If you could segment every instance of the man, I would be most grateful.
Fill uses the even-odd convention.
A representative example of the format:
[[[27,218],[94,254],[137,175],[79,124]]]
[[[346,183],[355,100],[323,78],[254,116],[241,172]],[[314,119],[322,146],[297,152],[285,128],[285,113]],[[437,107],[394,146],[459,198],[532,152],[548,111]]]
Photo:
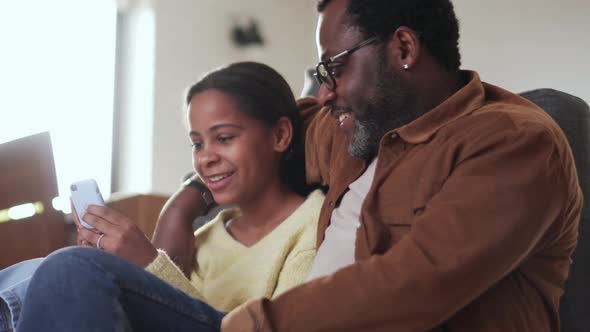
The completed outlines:
[[[324,0],[319,2],[318,48],[321,59],[316,74],[320,81],[319,106],[305,100],[307,174],[309,182],[317,182],[329,188],[320,219],[317,257],[308,282],[272,300],[253,300],[224,318],[222,331],[559,331],[558,307],[576,243],[582,198],[571,153],[566,138],[549,116],[531,103],[511,93],[480,81],[477,72],[459,70],[458,25],[452,5],[449,0]]]

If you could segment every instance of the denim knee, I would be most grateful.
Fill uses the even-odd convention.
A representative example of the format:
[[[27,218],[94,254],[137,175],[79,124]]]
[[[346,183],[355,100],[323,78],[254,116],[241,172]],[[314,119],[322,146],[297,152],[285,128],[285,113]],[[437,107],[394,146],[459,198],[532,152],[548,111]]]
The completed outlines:
[[[39,274],[46,278],[50,277],[53,272],[60,274],[68,270],[68,274],[87,273],[89,266],[91,269],[96,268],[100,268],[99,263],[101,260],[97,258],[101,255],[107,254],[100,250],[92,248],[76,247],[67,247],[58,250],[47,256],[38,268],[35,274]],[[89,264],[84,264],[86,262]]]

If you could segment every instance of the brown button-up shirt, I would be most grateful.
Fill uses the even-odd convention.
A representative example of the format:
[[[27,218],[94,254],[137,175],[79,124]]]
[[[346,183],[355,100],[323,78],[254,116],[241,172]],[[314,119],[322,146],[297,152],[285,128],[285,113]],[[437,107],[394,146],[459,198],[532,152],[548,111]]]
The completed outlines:
[[[329,276],[314,280],[289,291],[271,301],[267,299],[250,301],[224,318],[222,331],[450,331],[533,331],[559,331],[559,301],[569,269],[576,242],[582,199],[571,151],[561,130],[544,111],[519,96],[480,81],[476,72],[465,72],[470,77],[467,85],[437,107],[411,123],[387,133],[380,142],[376,172],[372,185],[363,203],[356,243],[356,263]],[[367,163],[348,156],[346,139],[327,110],[311,104],[303,112],[306,123],[306,160],[308,181],[329,186],[318,227],[318,245],[322,240],[332,212],[350,184],[364,172]]]

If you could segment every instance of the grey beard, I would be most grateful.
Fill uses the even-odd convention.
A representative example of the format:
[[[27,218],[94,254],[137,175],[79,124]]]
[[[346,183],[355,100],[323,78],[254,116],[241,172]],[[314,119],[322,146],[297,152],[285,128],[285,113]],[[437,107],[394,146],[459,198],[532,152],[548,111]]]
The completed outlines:
[[[384,133],[382,128],[371,119],[367,119],[364,121],[360,121],[357,119],[354,120],[354,133],[348,147],[348,153],[352,156],[359,159],[370,160],[377,154],[378,147],[380,139]]]
[[[419,115],[415,103],[412,103],[417,100],[407,84],[402,81],[401,77],[387,66],[384,56],[380,56],[379,61],[379,67],[380,76],[377,82],[374,94],[366,100],[366,106],[363,112],[356,114],[354,121],[354,132],[348,147],[348,151],[351,156],[362,159],[370,160],[376,156],[378,151],[381,138],[389,131],[400,127],[416,119]]]

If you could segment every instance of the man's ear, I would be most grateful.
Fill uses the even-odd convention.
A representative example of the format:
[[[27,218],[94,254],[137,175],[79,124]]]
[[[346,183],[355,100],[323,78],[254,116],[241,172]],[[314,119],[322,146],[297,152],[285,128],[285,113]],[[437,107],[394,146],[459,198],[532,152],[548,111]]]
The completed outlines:
[[[390,37],[387,44],[387,50],[389,59],[391,64],[402,70],[411,70],[418,62],[421,52],[421,43],[418,34],[413,30],[405,26],[400,26]]]
[[[278,121],[273,127],[274,150],[278,152],[285,152],[289,147],[293,137],[293,129],[292,124],[288,117],[281,117]]]

